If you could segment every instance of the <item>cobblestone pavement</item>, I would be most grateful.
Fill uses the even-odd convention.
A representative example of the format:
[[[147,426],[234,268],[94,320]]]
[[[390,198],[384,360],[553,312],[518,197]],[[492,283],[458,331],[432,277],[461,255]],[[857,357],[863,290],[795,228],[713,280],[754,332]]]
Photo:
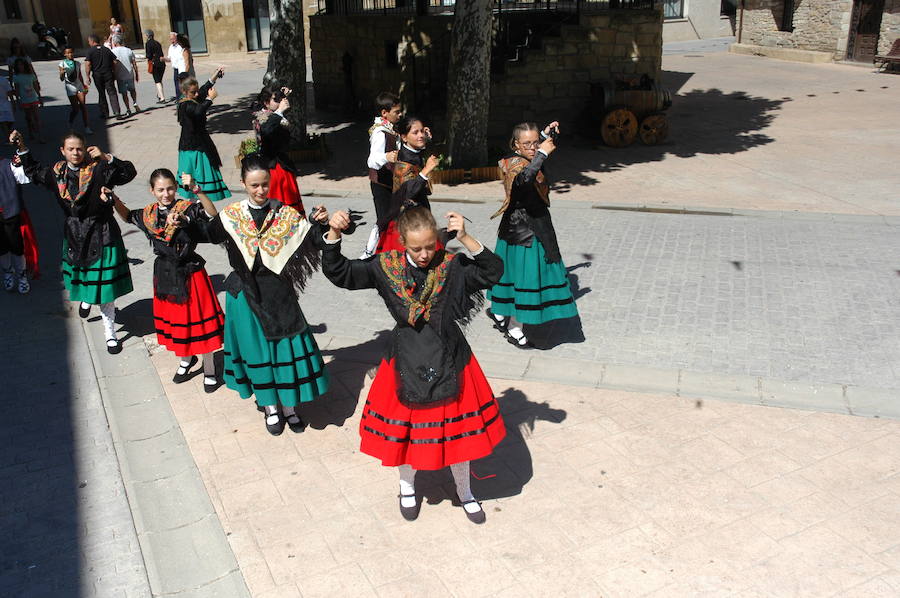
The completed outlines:
[[[358,452],[358,411],[369,385],[366,345],[333,340],[323,349],[334,384],[325,399],[301,412],[313,425],[303,433],[270,437],[254,404],[223,388],[210,396],[203,393],[199,376],[178,387],[169,382],[177,361],[168,351],[152,357],[252,594],[258,598],[332,596],[744,596],[895,596],[900,590],[900,471],[900,422],[765,407],[517,381],[492,380],[509,434],[492,456],[473,463],[473,492],[484,501],[488,523],[474,527],[451,501],[453,485],[448,471],[418,473],[417,490],[425,499],[418,521],[406,523],[397,511],[397,472]]]

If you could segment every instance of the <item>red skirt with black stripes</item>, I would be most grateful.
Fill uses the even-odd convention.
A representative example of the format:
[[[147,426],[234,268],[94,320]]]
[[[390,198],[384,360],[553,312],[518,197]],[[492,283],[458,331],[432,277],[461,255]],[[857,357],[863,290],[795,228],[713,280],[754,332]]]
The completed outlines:
[[[505,436],[506,431],[499,407],[487,380],[473,355],[460,377],[460,395],[456,399],[420,406],[404,404],[397,397],[397,375],[393,361],[382,361],[367,397],[360,424],[361,452],[380,459],[384,466],[410,465],[415,469],[436,470],[455,463],[476,459],[489,455]]]
[[[202,268],[192,274],[188,280],[189,300],[182,304],[175,303],[154,296],[153,303],[154,322],[158,343],[170,350],[180,357],[203,354],[216,351],[223,346],[224,315],[207,272]]]

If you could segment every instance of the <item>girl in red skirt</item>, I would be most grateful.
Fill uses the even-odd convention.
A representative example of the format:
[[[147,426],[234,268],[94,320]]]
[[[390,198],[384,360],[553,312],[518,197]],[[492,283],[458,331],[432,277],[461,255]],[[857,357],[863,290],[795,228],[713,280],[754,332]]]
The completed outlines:
[[[330,220],[323,253],[323,273],[337,286],[350,289],[376,288],[397,323],[391,343],[368,394],[360,425],[361,451],[381,460],[383,465],[400,468],[400,510],[405,520],[415,520],[421,507],[413,487],[416,469],[434,470],[450,466],[460,501],[469,520],[483,524],[486,515],[470,489],[469,461],[489,455],[505,435],[505,427],[491,389],[457,322],[466,319],[475,304],[471,296],[493,286],[503,274],[502,261],[466,232],[462,215],[448,212],[448,230],[472,254],[472,258],[437,249],[438,228],[429,209],[416,206],[401,213],[397,223],[403,251],[387,251],[367,260],[348,260],[340,252],[341,231],[351,223],[347,212],[336,212]]]
[[[375,253],[387,251],[404,251],[397,228],[397,219],[404,210],[411,207],[420,206],[430,210],[430,204],[428,197],[431,193],[430,173],[438,166],[439,160],[433,155],[424,160],[423,152],[431,136],[430,130],[416,116],[406,116],[394,127],[402,142],[393,167],[393,191],[390,208],[379,220],[377,224],[381,232]],[[437,249],[444,247],[439,241]]]
[[[198,355],[203,355],[204,388],[209,394],[219,387],[212,354],[223,346],[224,315],[204,265],[206,261],[195,252],[197,235],[192,233],[192,226],[208,217],[199,203],[175,197],[178,187],[174,174],[165,168],[154,170],[149,179],[151,193],[157,200],[141,209],[130,210],[117,198],[115,204],[116,211],[123,220],[137,226],[149,239],[155,255],[153,313],[158,343],[175,353],[181,360],[172,381],[177,384],[187,381],[189,371],[198,361]],[[200,197],[205,195],[190,175],[183,175],[183,186]]]
[[[299,173],[289,155],[291,140],[289,124],[283,113],[290,108],[289,97],[291,90],[283,86],[278,92],[268,88],[263,88],[258,97],[262,110],[254,114],[254,125],[259,143],[259,154],[265,158],[269,164],[270,183],[268,196],[296,209],[301,215],[305,215],[298,183]]]

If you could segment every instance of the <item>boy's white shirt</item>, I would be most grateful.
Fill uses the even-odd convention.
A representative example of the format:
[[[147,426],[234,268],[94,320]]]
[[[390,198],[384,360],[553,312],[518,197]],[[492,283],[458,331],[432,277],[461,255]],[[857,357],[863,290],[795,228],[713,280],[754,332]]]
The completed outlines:
[[[394,135],[393,129],[385,126],[381,118],[377,116],[370,137],[370,153],[367,160],[367,166],[372,169],[377,170],[383,167],[387,162],[386,153],[397,149],[396,147],[389,150],[385,147],[385,137],[384,132]]]
[[[25,173],[24,169],[21,165],[17,166],[11,163],[10,162],[10,167],[15,179],[17,183],[22,184],[28,184],[31,182],[29,178]]]

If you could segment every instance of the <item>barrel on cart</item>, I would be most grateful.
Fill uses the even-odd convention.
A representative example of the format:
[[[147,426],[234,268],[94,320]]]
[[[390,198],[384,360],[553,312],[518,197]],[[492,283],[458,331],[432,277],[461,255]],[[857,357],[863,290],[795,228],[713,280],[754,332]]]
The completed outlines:
[[[618,148],[630,146],[638,136],[645,145],[655,145],[664,141],[668,134],[668,121],[664,113],[672,104],[671,93],[645,74],[639,78],[623,78],[591,84],[592,111],[600,117],[601,135],[604,142],[609,146]]]

